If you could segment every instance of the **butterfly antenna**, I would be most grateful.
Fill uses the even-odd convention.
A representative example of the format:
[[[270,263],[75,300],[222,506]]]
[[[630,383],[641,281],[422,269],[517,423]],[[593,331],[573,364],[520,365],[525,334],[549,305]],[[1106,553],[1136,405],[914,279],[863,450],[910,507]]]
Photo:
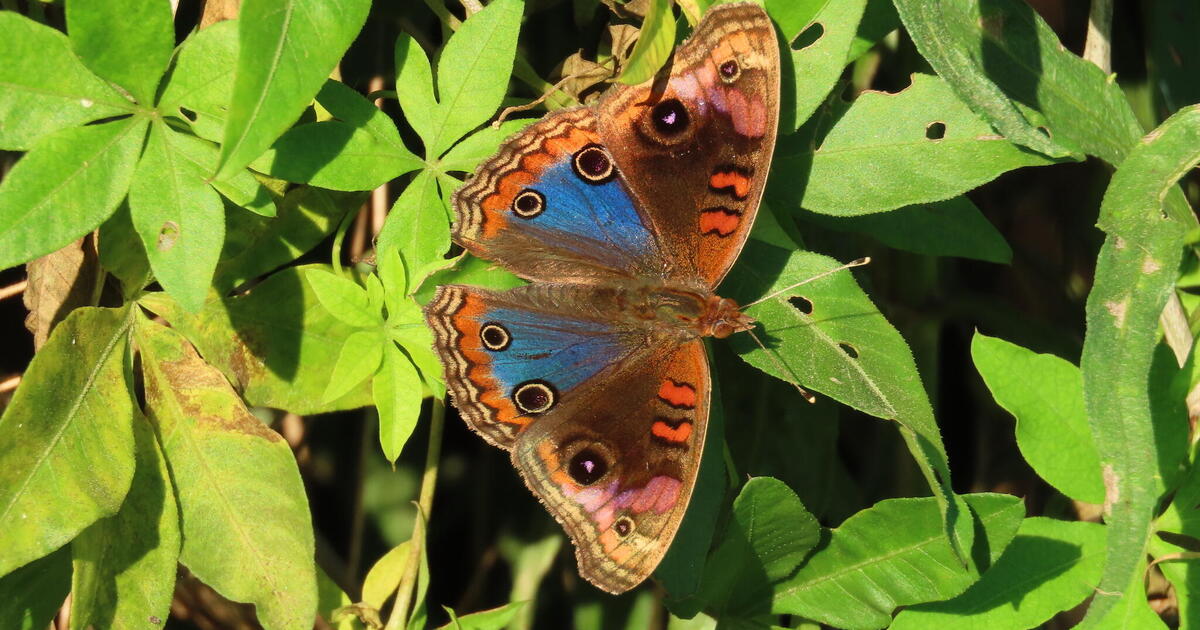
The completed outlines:
[[[808,403],[816,403],[816,397],[798,384],[800,380],[794,371],[780,358],[776,352],[766,347],[759,338],[755,335],[753,330],[751,329],[746,331],[759,347],[771,358],[773,362],[785,372],[793,379],[792,383],[799,393]]]
[[[862,257],[799,282],[774,292],[757,300],[741,306],[742,309],[764,302],[805,284],[844,270],[865,265],[871,262],[870,257]]]

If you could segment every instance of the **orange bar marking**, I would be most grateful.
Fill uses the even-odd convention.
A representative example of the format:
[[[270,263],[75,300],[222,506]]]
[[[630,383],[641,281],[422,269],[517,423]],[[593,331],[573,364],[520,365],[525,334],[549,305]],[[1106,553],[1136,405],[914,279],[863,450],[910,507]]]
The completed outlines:
[[[692,423],[688,422],[683,422],[677,427],[672,428],[670,425],[663,421],[659,420],[652,425],[652,431],[653,435],[671,442],[682,443],[687,441],[692,432]]]
[[[696,390],[692,385],[685,383],[677,383],[669,379],[664,379],[661,385],[658,393],[658,397],[670,405],[677,408],[686,408],[690,409],[695,407],[696,399]]]
[[[730,189],[735,199],[744,200],[748,194],[751,182],[750,177],[742,173],[735,170],[718,170],[711,175],[710,180],[710,187],[715,190],[721,190]]]
[[[714,233],[723,236],[728,236],[736,231],[740,223],[740,216],[737,212],[723,208],[715,208],[702,211],[700,217],[700,231],[704,234]]]

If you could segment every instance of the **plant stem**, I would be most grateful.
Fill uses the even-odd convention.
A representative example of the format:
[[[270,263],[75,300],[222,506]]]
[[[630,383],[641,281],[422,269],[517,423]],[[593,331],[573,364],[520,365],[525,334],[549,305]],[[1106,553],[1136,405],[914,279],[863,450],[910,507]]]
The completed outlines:
[[[467,18],[483,9],[483,7],[478,0],[460,0],[466,12]]]
[[[1111,73],[1111,33],[1113,6],[1113,0],[1092,0],[1090,10],[1087,34],[1083,58],[1097,65],[1106,74]]]
[[[434,398],[432,404],[426,463],[417,504],[418,508],[410,541],[410,554],[397,591],[396,602],[386,625],[386,630],[398,630],[405,627],[412,607],[420,569],[427,516],[431,511],[436,483],[445,413],[444,401]]]

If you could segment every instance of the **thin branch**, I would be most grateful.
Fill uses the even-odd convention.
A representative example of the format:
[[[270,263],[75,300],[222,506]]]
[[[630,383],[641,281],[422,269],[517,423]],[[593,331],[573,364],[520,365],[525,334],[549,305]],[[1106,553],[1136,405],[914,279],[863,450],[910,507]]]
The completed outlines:
[[[0,394],[6,393],[17,388],[22,379],[22,375],[17,374],[0,381]]]
[[[467,17],[479,12],[484,8],[478,0],[460,0],[466,12]]]
[[[6,287],[0,287],[0,301],[20,294],[27,288],[28,282],[26,279]]]
[[[1113,7],[1113,0],[1092,0],[1090,10],[1086,40],[1083,58],[1098,66],[1106,74],[1111,74],[1111,34]]]

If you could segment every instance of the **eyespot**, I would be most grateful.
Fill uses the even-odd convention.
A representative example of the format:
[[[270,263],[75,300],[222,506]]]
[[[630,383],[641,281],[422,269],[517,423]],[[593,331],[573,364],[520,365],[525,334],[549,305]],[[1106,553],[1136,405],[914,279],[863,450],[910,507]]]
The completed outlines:
[[[729,59],[719,65],[718,70],[721,80],[726,83],[732,83],[740,77],[741,69],[736,59]]]
[[[651,112],[651,122],[657,132],[666,137],[676,136],[686,130],[690,122],[687,109],[678,99],[669,99],[656,104]]]
[[[631,534],[635,528],[635,523],[629,516],[622,516],[613,523],[613,528],[618,537],[624,538]]]
[[[566,470],[571,478],[577,483],[584,486],[594,483],[600,479],[607,473],[609,466],[603,457],[594,449],[585,447],[576,453],[571,459]]]
[[[493,351],[502,351],[508,348],[511,342],[511,336],[505,328],[499,324],[492,322],[488,322],[481,327],[480,334],[480,339],[486,349]]]
[[[539,215],[545,210],[545,197],[540,192],[528,188],[521,191],[514,199],[512,206],[513,212],[519,217],[525,219],[530,219]]]
[[[615,173],[612,161],[607,151],[598,144],[588,144],[576,153],[573,158],[573,164],[576,174],[585,181],[592,184],[602,184],[612,179]]]
[[[540,380],[530,380],[519,384],[513,389],[512,398],[517,407],[523,412],[531,414],[538,414],[546,412],[557,403],[557,396],[555,390],[548,382]]]

